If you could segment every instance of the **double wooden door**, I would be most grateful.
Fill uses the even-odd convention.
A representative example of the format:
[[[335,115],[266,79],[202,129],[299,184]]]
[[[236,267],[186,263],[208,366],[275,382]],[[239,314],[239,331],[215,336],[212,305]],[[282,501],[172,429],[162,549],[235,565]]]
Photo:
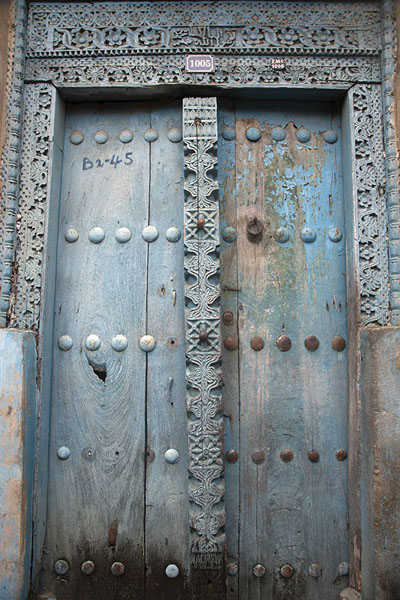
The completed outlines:
[[[201,596],[191,575],[188,458],[185,344],[183,150],[181,101],[150,103],[71,104],[67,108],[61,187],[54,313],[54,337],[46,536],[42,564],[41,589],[60,600],[228,598],[245,600],[336,599],[348,582],[346,285],[340,120],[330,103],[219,100],[218,107],[218,147],[221,236],[221,305],[225,482],[225,560],[219,584]]]

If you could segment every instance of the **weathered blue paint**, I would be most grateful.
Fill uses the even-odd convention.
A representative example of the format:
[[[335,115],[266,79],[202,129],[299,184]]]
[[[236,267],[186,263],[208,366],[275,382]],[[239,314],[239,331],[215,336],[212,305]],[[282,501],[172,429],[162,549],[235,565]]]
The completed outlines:
[[[238,463],[226,465],[226,485],[227,537],[229,559],[239,557],[239,592],[232,591],[231,598],[337,598],[339,592],[348,585],[348,578],[340,565],[348,560],[347,462],[336,460],[336,450],[348,447],[347,398],[347,352],[335,352],[330,345],[334,336],[341,335],[347,340],[345,240],[331,241],[328,232],[334,228],[344,229],[344,200],[342,180],[341,130],[335,107],[328,104],[306,104],[237,101],[234,106],[225,105],[220,112],[220,129],[236,121],[236,141],[219,140],[222,227],[234,225],[238,230],[237,241],[229,244],[222,241],[221,258],[222,264],[223,310],[234,310],[234,327],[224,327],[223,336],[232,331],[239,339],[239,351],[223,351],[225,415],[228,426],[226,445],[240,450]],[[245,229],[255,216],[264,226],[261,240],[251,239]],[[304,345],[305,338],[311,335],[318,337],[319,347],[311,352]],[[278,349],[275,342],[283,334],[290,338],[292,347]],[[261,131],[260,141],[248,141],[246,132],[254,127]],[[309,566],[316,563],[320,564],[321,574],[318,578],[309,575]],[[296,135],[303,128],[312,133],[309,140],[300,141]],[[337,142],[324,140],[324,132],[336,131]],[[233,493],[235,483],[240,486],[239,498]],[[254,337],[261,337],[264,344],[254,344]],[[231,395],[236,384],[240,395]]]
[[[6,329],[0,331],[0,409],[0,511],[1,515],[0,530],[0,600],[25,600],[29,588],[31,560],[32,526],[33,471],[35,451],[36,407],[36,343],[33,333]]]

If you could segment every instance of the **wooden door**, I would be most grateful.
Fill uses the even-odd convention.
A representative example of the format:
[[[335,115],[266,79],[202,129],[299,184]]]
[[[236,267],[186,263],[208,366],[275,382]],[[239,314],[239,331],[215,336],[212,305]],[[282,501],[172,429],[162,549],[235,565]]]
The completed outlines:
[[[227,598],[278,600],[334,600],[348,583],[347,438],[347,393],[345,252],[340,120],[333,104],[307,102],[223,101],[219,103],[219,163],[220,167],[222,323],[225,433],[225,459],[227,562]]]
[[[41,587],[60,600],[119,598],[185,598],[189,531],[185,386],[183,261],[183,166],[181,102],[164,104],[134,103],[71,105],[67,107],[59,223],[56,284],[47,525]]]

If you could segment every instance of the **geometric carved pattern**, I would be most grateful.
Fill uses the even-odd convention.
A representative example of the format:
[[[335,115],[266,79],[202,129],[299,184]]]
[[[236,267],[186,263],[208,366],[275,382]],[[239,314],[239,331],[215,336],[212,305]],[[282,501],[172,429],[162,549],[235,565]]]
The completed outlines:
[[[278,54],[355,54],[378,53],[380,49],[380,11],[379,2],[358,3],[330,2],[220,2],[211,5],[205,2],[163,2],[58,3],[31,4],[29,19],[28,56],[86,56],[148,53],[157,52],[170,53],[195,52],[206,49],[217,54],[261,53]]]
[[[17,253],[18,275],[10,308],[10,326],[16,326],[20,328],[37,330],[39,325],[42,268],[49,171],[49,151],[52,127],[51,110],[55,94],[54,88],[48,84],[25,85],[23,133],[21,156],[21,179],[19,205],[17,223]]]
[[[223,506],[224,489],[223,474],[223,433],[220,323],[219,244],[219,217],[217,167],[217,113],[216,98],[186,98],[183,102],[183,121],[185,156],[185,238],[186,355],[187,369],[187,397],[189,452],[189,484],[192,570],[210,570],[221,569],[224,544],[225,513]],[[203,597],[199,580],[194,586],[195,597]],[[203,572],[203,580],[208,578]],[[223,578],[215,578],[221,582]]]
[[[384,325],[388,322],[388,251],[386,239],[387,233],[387,213],[385,193],[385,168],[382,132],[382,107],[380,86],[372,85],[357,85],[352,89],[354,122],[354,135],[355,141],[354,158],[358,216],[359,267],[361,307],[361,317],[364,324],[373,323]]]

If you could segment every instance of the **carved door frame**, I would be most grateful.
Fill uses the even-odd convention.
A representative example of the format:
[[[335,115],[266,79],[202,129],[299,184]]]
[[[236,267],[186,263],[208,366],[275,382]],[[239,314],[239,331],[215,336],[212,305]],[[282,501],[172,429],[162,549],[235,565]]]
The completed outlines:
[[[397,167],[393,124],[391,120],[394,32],[392,0],[382,2],[332,3],[221,2],[218,9],[199,2],[186,13],[187,2],[83,4],[53,3],[31,3],[28,20],[25,0],[17,0],[17,21],[3,178],[3,200],[6,216],[1,228],[4,244],[0,314],[2,326],[33,331],[38,334],[39,424],[34,522],[43,524],[46,512],[45,491],[50,385],[52,319],[55,257],[65,100],[113,100],[175,95],[183,96],[254,95],[264,97],[343,98],[343,122],[347,251],[347,283],[349,311],[349,401],[350,585],[361,588],[361,527],[360,390],[360,326],[400,324],[400,279],[397,275],[400,246],[396,245],[399,228]],[[206,74],[186,74],[184,63],[188,46],[192,52],[215,52],[216,71]],[[34,535],[34,575],[39,570],[44,530],[38,527]],[[212,124],[207,153],[215,155],[216,131]],[[213,215],[214,237],[218,245],[218,208]],[[186,240],[190,238],[189,206],[186,210]],[[186,148],[192,151],[191,142],[190,133],[185,137]],[[198,323],[211,317],[205,313],[196,318]],[[182,25],[190,12],[190,26]],[[218,359],[219,341],[214,348]],[[190,346],[190,326],[186,343]]]

